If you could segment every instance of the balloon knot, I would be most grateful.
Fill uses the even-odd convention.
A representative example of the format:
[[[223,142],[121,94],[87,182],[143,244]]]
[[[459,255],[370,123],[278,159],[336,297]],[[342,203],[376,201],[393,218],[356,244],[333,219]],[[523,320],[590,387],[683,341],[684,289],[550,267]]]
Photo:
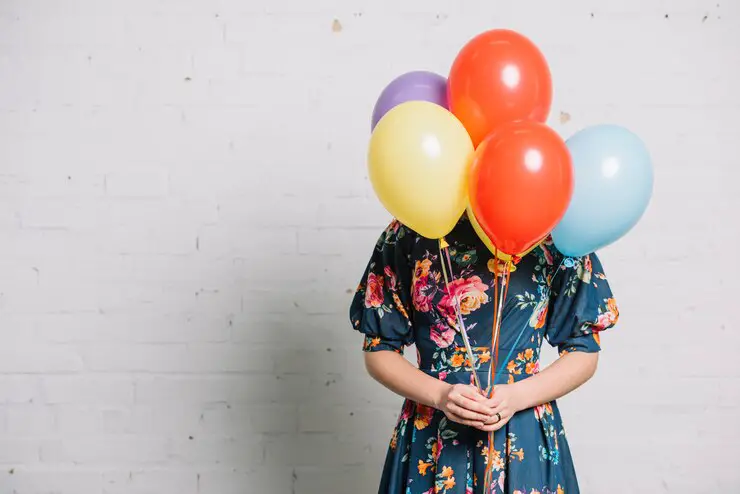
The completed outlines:
[[[498,276],[510,271],[512,267],[517,262],[513,262],[515,258],[512,256],[511,260],[506,261],[499,259],[492,260],[493,262],[489,264],[489,270]],[[490,265],[493,264],[493,266]]]

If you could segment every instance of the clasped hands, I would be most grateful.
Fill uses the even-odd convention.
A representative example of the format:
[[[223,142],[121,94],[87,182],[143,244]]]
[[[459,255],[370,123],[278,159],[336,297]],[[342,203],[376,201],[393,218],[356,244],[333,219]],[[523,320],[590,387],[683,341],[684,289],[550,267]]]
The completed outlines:
[[[455,384],[447,387],[435,406],[444,413],[449,420],[487,432],[497,431],[509,422],[515,413],[521,410],[521,401],[516,386],[504,384],[494,386],[493,396],[489,398],[473,385]]]

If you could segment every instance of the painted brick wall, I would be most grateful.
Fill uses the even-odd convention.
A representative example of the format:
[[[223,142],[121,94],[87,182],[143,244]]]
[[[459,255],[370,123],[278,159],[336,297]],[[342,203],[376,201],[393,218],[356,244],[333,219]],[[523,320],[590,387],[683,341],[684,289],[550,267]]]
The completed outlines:
[[[630,126],[646,140],[654,154],[657,180],[653,206],[636,231],[602,255],[624,312],[621,327],[606,336],[598,377],[562,403],[584,493],[740,492],[738,416],[740,412],[740,333],[734,320],[738,266],[733,257],[738,240],[740,128],[740,4],[730,0],[518,1],[489,2],[316,0],[163,0],[93,1],[0,0],[0,494],[340,494],[373,492],[400,400],[364,374],[359,338],[346,323],[346,308],[373,244],[388,218],[373,196],[364,168],[371,108],[380,89],[396,74],[421,67],[444,73],[466,39],[489,27],[510,27],[531,36],[552,63],[556,86],[551,124],[566,137],[589,123],[614,122]]]

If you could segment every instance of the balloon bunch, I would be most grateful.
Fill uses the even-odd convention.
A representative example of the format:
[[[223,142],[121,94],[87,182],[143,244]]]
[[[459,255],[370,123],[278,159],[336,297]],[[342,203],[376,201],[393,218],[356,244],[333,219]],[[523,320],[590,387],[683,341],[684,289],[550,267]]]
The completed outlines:
[[[592,126],[577,133],[566,142],[545,123],[552,104],[552,77],[546,59],[530,39],[510,30],[490,30],[475,37],[464,46],[454,61],[448,78],[429,72],[410,72],[395,79],[383,91],[374,109],[368,157],[369,178],[380,201],[392,215],[424,237],[440,240],[440,256],[447,284],[452,270],[445,234],[450,233],[466,210],[474,230],[499,261],[493,263],[495,273],[491,363],[486,393],[493,393],[491,378],[498,364],[498,342],[502,313],[513,263],[551,236],[555,247],[567,257],[581,257],[618,240],[636,224],[646,209],[652,193],[653,173],[648,150],[637,136],[622,127],[610,125]],[[484,390],[475,371],[475,361],[456,299],[457,330],[462,334],[475,384]],[[492,470],[487,468],[485,485],[491,486]],[[489,437],[489,452],[493,447],[493,432]]]
[[[552,77],[545,57],[529,39],[511,30],[490,30],[475,37],[464,46],[454,61],[448,78],[429,72],[409,72],[395,79],[383,91],[374,108],[368,157],[369,177],[379,200],[394,217],[425,237],[441,239],[453,229],[465,210],[483,242],[503,261],[522,256],[551,234],[556,247],[567,257],[580,257],[613,243],[633,228],[644,212],[652,194],[653,171],[647,148],[636,135],[617,125],[600,125],[583,129],[565,142],[545,123],[552,103]]]

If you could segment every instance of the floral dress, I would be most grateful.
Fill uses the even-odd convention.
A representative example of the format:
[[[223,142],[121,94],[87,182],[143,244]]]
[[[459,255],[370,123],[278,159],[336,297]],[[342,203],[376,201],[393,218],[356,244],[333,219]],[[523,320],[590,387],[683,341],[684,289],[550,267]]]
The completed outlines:
[[[416,344],[419,368],[427,374],[452,384],[471,384],[471,370],[460,333],[456,332],[454,298],[460,296],[461,310],[475,356],[475,367],[482,382],[487,382],[491,364],[491,334],[493,319],[494,258],[477,236],[465,216],[447,238],[453,271],[448,291],[444,280],[438,241],[425,239],[394,220],[380,237],[352,303],[349,317],[354,328],[364,334],[364,352],[391,351],[402,353],[405,346]],[[555,401],[518,412],[494,437],[494,447],[489,451],[487,433],[448,420],[442,412],[406,399],[391,439],[378,493],[383,494],[476,494],[486,492],[483,486],[487,462],[493,462],[495,492],[515,494],[575,494],[579,492],[575,471],[558,408]],[[599,332],[615,325],[619,314],[598,258],[593,254],[582,259],[564,258],[549,240],[519,261],[512,273],[503,311],[499,343],[499,365],[493,377],[494,384],[513,383],[537,373],[543,338],[563,352],[599,352]]]

